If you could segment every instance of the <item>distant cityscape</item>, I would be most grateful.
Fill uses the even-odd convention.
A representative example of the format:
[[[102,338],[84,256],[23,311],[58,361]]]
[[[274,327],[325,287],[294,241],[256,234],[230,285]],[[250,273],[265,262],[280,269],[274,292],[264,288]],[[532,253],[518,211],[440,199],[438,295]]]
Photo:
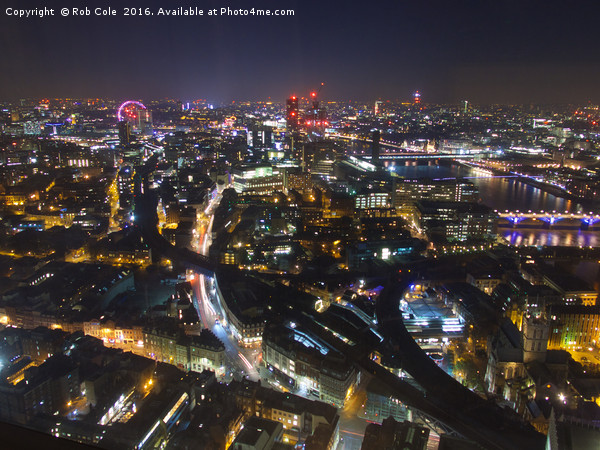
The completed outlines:
[[[330,101],[325,82],[310,92],[296,92],[286,99],[218,104],[205,100],[24,99],[0,104],[0,419],[7,435],[32,448],[177,449],[269,450],[440,449],[595,449],[600,437],[600,105],[480,105],[467,101],[441,105],[429,103],[425,91],[408,92],[404,101],[380,99],[368,102]]]

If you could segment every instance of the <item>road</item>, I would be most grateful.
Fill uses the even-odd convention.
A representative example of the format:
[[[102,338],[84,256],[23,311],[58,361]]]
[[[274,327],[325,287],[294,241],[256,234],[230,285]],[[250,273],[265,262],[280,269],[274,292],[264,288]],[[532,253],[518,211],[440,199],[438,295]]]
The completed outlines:
[[[222,324],[222,315],[212,284],[215,266],[207,257],[212,232],[213,212],[218,204],[219,197],[213,199],[201,218],[193,247],[196,251],[174,247],[159,234],[157,229],[156,198],[148,190],[146,176],[152,164],[148,164],[148,169],[141,174],[141,182],[136,184],[136,192],[138,196],[135,207],[138,214],[136,221],[148,243],[169,259],[183,263],[189,268],[196,268],[191,280],[195,299],[194,303],[204,327],[210,329],[224,343],[226,356],[226,374],[223,378],[224,381],[245,376],[254,381],[262,380],[265,385],[270,385],[277,389],[284,390],[275,380],[268,370],[260,369],[261,348],[242,348]],[[341,411],[340,426],[342,439],[342,449],[359,449],[367,423],[356,416],[357,409],[361,404],[360,389],[355,398],[351,398],[349,409]],[[303,395],[296,391],[291,393]]]
[[[196,300],[196,305],[204,327],[211,329],[214,333],[225,345],[228,374],[225,379],[230,379],[232,374],[236,377],[246,376],[254,381],[260,380],[276,389],[284,389],[276,381],[269,371],[260,369],[261,350],[240,347],[237,341],[226,329],[222,324],[223,315],[216,300],[211,278],[196,272],[192,284]],[[366,399],[366,387],[371,377],[368,373],[364,375],[357,390],[346,403],[343,409],[339,410],[340,418],[340,442],[337,450],[357,450],[361,447],[365,429],[368,424],[367,421],[357,417]],[[219,198],[213,200],[205,212],[197,234],[199,240],[194,246],[200,254],[207,255],[212,233],[213,219],[212,213],[218,204]],[[298,390],[291,393],[314,399],[305,392]]]
[[[340,441],[336,450],[357,450],[361,449],[364,432],[368,424],[366,420],[359,418],[358,414],[362,411],[362,407],[366,400],[366,388],[369,382],[373,377],[369,374],[364,374],[358,387],[342,409],[337,411],[340,415]]]
[[[212,330],[215,335],[222,341],[225,346],[227,368],[225,379],[230,379],[235,376],[239,377],[246,376],[254,381],[258,381],[260,377],[256,368],[256,361],[259,355],[259,350],[242,348],[238,344],[221,324],[219,317],[223,317],[217,302],[213,301],[215,294],[211,288],[211,279],[200,273],[195,273],[192,285],[195,296],[195,305],[204,327]],[[202,231],[197,234],[198,242],[193,244],[200,254],[207,257],[214,218],[213,212],[220,200],[220,196],[216,196],[210,203],[203,216],[199,227]]]

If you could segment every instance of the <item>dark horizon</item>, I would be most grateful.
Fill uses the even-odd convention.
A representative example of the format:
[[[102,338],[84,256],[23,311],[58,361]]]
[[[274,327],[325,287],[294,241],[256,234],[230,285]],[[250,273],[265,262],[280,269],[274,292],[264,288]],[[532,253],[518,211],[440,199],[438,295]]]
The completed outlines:
[[[457,4],[435,0],[422,4],[385,1],[374,3],[331,2],[325,5],[312,1],[266,1],[256,4],[235,0],[226,6],[214,0],[202,4],[133,1],[131,6],[155,9],[196,6],[205,10],[227,6],[233,8],[295,9],[294,17],[93,17],[59,17],[47,17],[15,18],[2,11],[0,35],[4,64],[0,76],[0,99],[13,100],[23,98],[178,98],[186,100],[202,97],[219,104],[241,101],[271,100],[280,102],[292,94],[304,96],[324,82],[322,100],[394,99],[409,101],[413,92],[419,89],[424,103],[453,104],[465,99],[474,104],[513,104],[600,103],[600,66],[595,35],[599,6],[591,2],[541,1],[521,2],[510,0],[502,2],[468,1]],[[93,8],[100,6],[121,10],[122,6],[68,1],[74,6]],[[38,8],[46,6],[29,0],[13,8]]]

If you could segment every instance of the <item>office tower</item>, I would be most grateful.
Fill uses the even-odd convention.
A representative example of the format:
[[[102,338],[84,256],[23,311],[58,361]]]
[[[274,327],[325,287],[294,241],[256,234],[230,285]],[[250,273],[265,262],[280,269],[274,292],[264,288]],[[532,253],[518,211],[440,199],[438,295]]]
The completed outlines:
[[[118,122],[119,136],[119,138],[121,145],[128,145],[131,141],[131,127],[129,122],[125,120]]]
[[[286,105],[287,117],[286,115],[288,129],[293,131],[297,130],[299,121],[299,113],[298,100],[296,96],[292,96],[286,101]]]

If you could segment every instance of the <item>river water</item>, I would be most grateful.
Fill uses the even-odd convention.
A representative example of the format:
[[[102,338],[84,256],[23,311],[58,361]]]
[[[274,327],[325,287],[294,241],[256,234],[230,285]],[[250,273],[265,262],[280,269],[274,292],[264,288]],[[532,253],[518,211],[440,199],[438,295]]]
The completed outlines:
[[[598,213],[600,206],[590,207],[579,203],[547,192],[541,189],[518,180],[518,178],[491,176],[480,170],[463,165],[445,161],[440,164],[433,160],[429,161],[404,161],[397,160],[384,162],[388,165],[393,165],[395,173],[399,176],[405,178],[427,178],[438,179],[463,177],[474,183],[478,188],[481,202],[500,212],[508,211],[535,212],[547,211],[566,212],[591,212]],[[600,231],[562,230],[511,229],[500,228],[497,233],[512,245],[521,246],[578,246],[593,247],[600,246]],[[358,156],[370,154],[370,144],[355,143],[348,144],[347,151]]]
[[[426,164],[409,161],[398,163],[393,167],[395,171],[400,177],[409,178],[420,178],[425,177],[435,179],[463,177],[474,183],[478,188],[481,201],[496,210],[500,211],[536,211],[579,212],[586,211],[586,207],[577,202],[557,196],[523,182],[515,178],[493,177],[479,170],[453,163],[438,165],[433,161]],[[512,245],[521,246],[596,246],[600,245],[600,233],[593,231],[569,230],[551,230],[511,229],[499,228],[498,233]]]
[[[394,166],[396,174],[404,178],[420,178],[424,177],[436,179],[463,177],[474,183],[478,188],[481,201],[494,209],[500,211],[538,211],[576,212],[584,211],[584,207],[578,203],[546,192],[540,189],[513,178],[491,176],[473,168],[457,164],[437,165],[433,162],[423,165],[418,165],[414,162],[403,162]]]

